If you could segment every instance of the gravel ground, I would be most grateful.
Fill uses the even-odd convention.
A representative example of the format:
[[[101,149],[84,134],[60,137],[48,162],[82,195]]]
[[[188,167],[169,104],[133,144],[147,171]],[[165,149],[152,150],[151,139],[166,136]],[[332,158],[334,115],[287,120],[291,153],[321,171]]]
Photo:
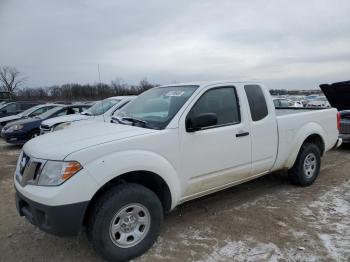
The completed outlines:
[[[206,197],[182,205],[167,216],[160,237],[152,249],[135,261],[333,261],[350,261],[350,146],[344,146],[338,150],[329,152],[323,159],[320,176],[312,187],[304,188],[289,185],[286,174],[275,173]],[[84,233],[74,238],[59,238],[40,231],[18,215],[15,207],[12,177],[15,169],[15,164],[21,147],[7,145],[0,139],[0,261],[100,261],[89,245]]]

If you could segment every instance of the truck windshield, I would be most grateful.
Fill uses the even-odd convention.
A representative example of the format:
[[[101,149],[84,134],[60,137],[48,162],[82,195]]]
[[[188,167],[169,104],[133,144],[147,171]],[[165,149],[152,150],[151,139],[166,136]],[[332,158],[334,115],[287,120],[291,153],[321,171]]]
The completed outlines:
[[[115,116],[119,123],[130,124],[148,128],[159,129],[164,129],[198,87],[199,86],[169,86],[165,87],[159,87],[153,88],[143,93],[136,98],[120,110]]]
[[[90,108],[82,113],[83,114],[85,115],[96,116],[103,114],[113,106],[121,101],[120,99],[106,99],[96,103]]]

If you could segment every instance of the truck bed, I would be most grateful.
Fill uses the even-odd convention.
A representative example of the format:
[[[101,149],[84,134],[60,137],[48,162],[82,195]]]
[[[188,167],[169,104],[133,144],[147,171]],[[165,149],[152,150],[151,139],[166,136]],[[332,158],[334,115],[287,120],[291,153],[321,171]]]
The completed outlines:
[[[334,139],[338,134],[336,118],[337,110],[333,108],[276,108],[276,117],[278,125],[278,154],[275,165],[275,169],[287,168],[287,169],[291,167],[292,163],[287,161],[291,154],[296,155],[300,148],[299,141],[301,137],[303,138],[307,137],[309,130],[317,131],[325,140],[324,143],[325,152],[326,151],[333,147],[336,142]]]
[[[295,114],[304,112],[308,112],[316,110],[328,109],[330,108],[303,108],[305,107],[300,108],[294,107],[296,108],[290,107],[277,107],[276,110],[276,116],[280,116],[284,115]]]

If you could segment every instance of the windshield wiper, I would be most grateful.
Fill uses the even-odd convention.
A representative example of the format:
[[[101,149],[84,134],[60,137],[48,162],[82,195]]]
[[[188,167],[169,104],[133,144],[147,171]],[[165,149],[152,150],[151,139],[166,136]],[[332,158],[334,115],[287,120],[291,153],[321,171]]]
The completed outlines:
[[[115,123],[127,125],[129,124],[125,122],[129,122],[132,123],[132,126],[140,126],[146,128],[155,129],[159,129],[151,126],[150,126],[148,122],[144,120],[136,119],[138,118],[128,117],[119,117],[113,116],[111,122],[114,123]]]
[[[148,122],[146,121],[131,117],[122,117],[121,120],[124,121],[124,120],[130,122],[132,122],[134,124],[142,124],[145,128],[148,124]]]

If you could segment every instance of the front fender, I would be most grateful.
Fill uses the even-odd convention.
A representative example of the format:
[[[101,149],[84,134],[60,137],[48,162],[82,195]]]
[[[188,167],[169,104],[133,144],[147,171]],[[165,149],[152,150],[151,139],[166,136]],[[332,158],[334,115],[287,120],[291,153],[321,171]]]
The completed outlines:
[[[303,126],[297,133],[293,142],[293,145],[290,152],[291,152],[289,156],[286,161],[285,167],[290,168],[294,165],[295,162],[301,147],[304,142],[309,136],[314,135],[319,135],[322,139],[323,143],[325,143],[324,136],[325,138],[325,132],[322,127],[319,124],[312,122]]]
[[[100,186],[93,195],[105,184],[115,178],[126,173],[136,171],[148,171],[157,174],[165,181],[169,188],[172,200],[172,208],[174,208],[178,202],[180,195],[180,183],[178,175],[175,169],[169,161],[163,157],[155,153],[141,150],[128,150],[130,151],[117,152],[113,154],[107,155],[97,159],[84,165],[84,167],[94,178]]]

